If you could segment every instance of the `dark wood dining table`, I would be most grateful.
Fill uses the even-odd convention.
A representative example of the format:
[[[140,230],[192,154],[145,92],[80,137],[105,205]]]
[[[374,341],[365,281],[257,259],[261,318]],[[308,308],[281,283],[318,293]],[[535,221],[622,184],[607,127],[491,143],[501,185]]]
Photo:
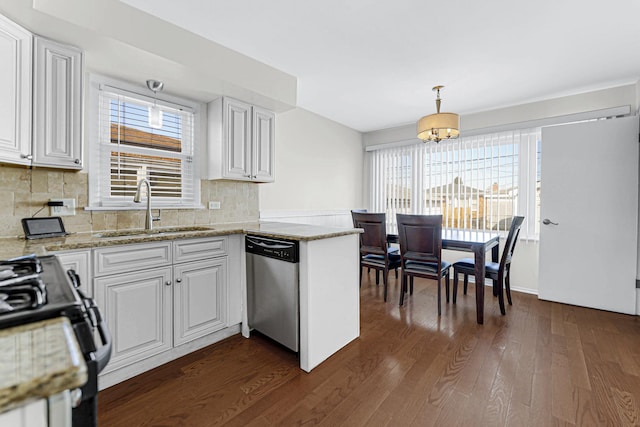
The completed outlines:
[[[498,262],[499,252],[499,234],[490,232],[458,229],[443,229],[442,234],[442,249],[471,252],[474,254],[476,295],[477,323],[483,325],[484,317],[484,285],[486,252],[491,249],[491,258],[493,262]],[[398,243],[398,236],[395,234],[388,234],[388,241],[391,243]]]

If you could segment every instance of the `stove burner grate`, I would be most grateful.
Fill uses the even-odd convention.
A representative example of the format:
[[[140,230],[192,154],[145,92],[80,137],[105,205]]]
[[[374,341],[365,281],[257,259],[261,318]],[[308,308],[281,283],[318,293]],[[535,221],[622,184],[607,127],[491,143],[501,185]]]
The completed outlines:
[[[34,256],[29,256],[12,260],[0,261],[0,314],[9,312],[13,312],[32,309],[40,307],[47,302],[46,288],[40,277],[42,270],[41,261]]]

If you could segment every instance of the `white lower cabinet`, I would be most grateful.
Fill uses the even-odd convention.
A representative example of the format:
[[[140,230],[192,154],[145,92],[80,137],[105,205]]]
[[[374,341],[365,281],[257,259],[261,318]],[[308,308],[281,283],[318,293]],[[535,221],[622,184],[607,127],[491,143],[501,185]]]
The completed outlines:
[[[0,414],[0,426],[13,427],[72,427],[72,414],[70,392],[66,390],[48,397],[31,402],[25,405],[9,411]]]
[[[107,247],[94,249],[94,296],[112,333],[113,345],[111,360],[103,373],[108,373],[167,351],[227,327],[227,237],[213,237]]]
[[[226,279],[227,261],[226,257],[182,264],[174,266],[173,272],[174,276],[174,345],[180,345],[218,330],[226,326],[225,306],[226,296]]]
[[[45,399],[41,399],[18,408],[0,414],[0,426],[23,427],[48,427],[47,406],[47,402]]]
[[[110,330],[113,342],[111,359],[104,372],[108,372],[162,352],[172,348],[171,334],[172,314],[172,274],[170,266],[95,278],[94,285],[96,301],[101,310]]]
[[[56,254],[66,271],[73,270],[78,275],[80,283],[80,288],[86,296],[93,297],[91,266],[91,249],[85,249],[85,250],[58,252]]]

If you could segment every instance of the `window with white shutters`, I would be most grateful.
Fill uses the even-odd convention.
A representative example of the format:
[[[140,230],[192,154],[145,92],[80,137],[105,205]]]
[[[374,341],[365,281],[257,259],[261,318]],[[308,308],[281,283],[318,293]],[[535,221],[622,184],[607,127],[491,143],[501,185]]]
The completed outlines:
[[[153,207],[194,207],[199,205],[199,182],[195,158],[197,107],[182,105],[143,95],[105,84],[97,84],[97,132],[91,134],[97,136],[97,141],[92,141],[90,175],[90,207],[112,207],[133,206],[133,198],[140,180],[147,179],[150,183]]]

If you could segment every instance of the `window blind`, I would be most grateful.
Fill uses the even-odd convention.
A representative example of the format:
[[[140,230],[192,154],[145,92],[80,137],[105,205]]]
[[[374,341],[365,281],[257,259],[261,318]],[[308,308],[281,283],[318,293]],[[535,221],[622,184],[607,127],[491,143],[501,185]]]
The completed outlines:
[[[373,151],[371,156],[372,210],[387,213],[387,227],[390,233],[397,229],[396,213],[429,214],[443,214],[444,227],[478,230],[508,231],[512,216],[525,215],[525,223],[521,231],[521,238],[537,237],[538,229],[540,176],[539,172],[540,128],[501,132],[432,143],[385,148]]]
[[[144,178],[150,181],[152,200],[154,207],[169,206],[192,206],[198,203],[196,189],[194,163],[194,111],[179,105],[162,102],[106,86],[101,87],[98,98],[99,160],[100,173],[95,192],[100,206],[120,206],[132,203],[139,181]]]

